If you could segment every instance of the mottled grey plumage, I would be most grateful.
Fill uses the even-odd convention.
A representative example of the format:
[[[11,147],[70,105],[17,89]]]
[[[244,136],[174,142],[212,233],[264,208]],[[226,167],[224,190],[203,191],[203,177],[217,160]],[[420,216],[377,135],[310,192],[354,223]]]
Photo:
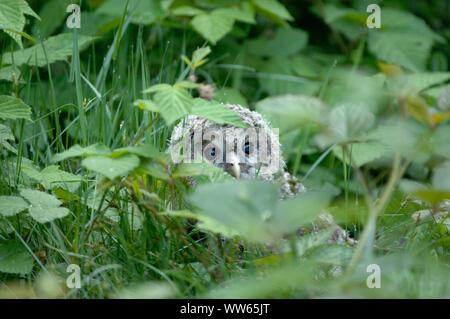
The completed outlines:
[[[258,163],[254,162],[246,158],[246,162],[237,164],[227,163],[216,163],[214,159],[206,159],[215,165],[221,167],[236,178],[257,178],[264,181],[280,185],[280,199],[292,197],[305,191],[305,187],[293,176],[285,170],[285,164],[280,153],[279,166],[275,172],[267,173],[261,173],[258,169]],[[193,132],[208,129],[213,130],[227,128],[231,131],[231,137],[233,138],[241,136],[245,130],[244,128],[236,127],[229,125],[221,125],[200,117],[193,115],[189,115],[185,120],[180,123],[174,128],[170,141],[169,149],[171,150],[184,141],[186,137]],[[238,105],[224,104],[228,108],[237,113],[244,123],[251,127],[263,129],[269,132],[271,148],[276,148],[281,149],[278,137],[273,131],[269,122],[260,114]],[[346,232],[336,225],[333,221],[333,217],[324,211],[313,225],[313,230],[317,230],[333,226],[337,228],[330,241],[337,242],[346,242],[348,238]],[[227,154],[227,158],[232,158],[234,150],[226,150]]]

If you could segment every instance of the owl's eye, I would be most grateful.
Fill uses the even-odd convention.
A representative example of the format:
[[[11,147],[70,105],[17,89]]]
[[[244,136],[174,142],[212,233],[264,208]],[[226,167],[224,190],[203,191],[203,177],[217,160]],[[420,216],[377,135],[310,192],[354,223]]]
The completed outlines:
[[[244,150],[247,155],[249,155],[250,151],[250,146],[248,142],[246,142],[244,146]]]
[[[212,148],[210,152],[210,156],[212,157],[215,157],[216,153],[215,148]]]

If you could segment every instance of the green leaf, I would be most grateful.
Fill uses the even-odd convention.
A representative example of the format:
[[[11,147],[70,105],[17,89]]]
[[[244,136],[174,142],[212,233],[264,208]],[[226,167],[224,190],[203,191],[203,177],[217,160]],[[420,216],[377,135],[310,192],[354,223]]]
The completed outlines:
[[[289,56],[297,53],[306,47],[308,40],[308,33],[303,30],[295,28],[278,28],[274,36],[270,38],[265,37],[261,37],[254,39],[248,41],[248,48],[250,53],[260,56]]]
[[[364,139],[367,130],[372,127],[375,121],[375,116],[361,105],[351,104],[344,104],[333,109],[330,113],[329,118],[328,131],[324,134],[317,136],[316,139],[320,147],[325,147],[334,143],[345,144],[360,141]]]
[[[432,184],[434,188],[442,190],[446,190],[450,192],[450,161],[447,161],[434,168],[432,180]]]
[[[294,129],[308,127],[311,129],[316,129],[325,124],[326,119],[326,115],[325,111],[326,107],[322,101],[314,97],[299,95],[281,95],[279,96],[269,97],[260,101],[256,105],[256,109],[264,114],[266,114],[275,127],[279,127],[284,131],[288,131]]]
[[[40,223],[44,223],[52,221],[56,219],[62,218],[68,215],[70,211],[64,207],[58,207],[63,203],[52,195],[40,191],[28,189],[22,189],[20,192],[21,195],[31,203],[28,210],[31,217]]]
[[[314,220],[324,207],[328,204],[330,197],[327,193],[309,191],[298,195],[294,198],[290,198],[285,200],[280,203],[277,211],[268,222],[273,225],[273,229],[280,235],[293,232],[297,230],[302,226]]]
[[[248,127],[242,120],[238,114],[230,109],[224,105],[216,102],[212,102],[199,98],[195,98],[191,108],[190,114],[205,118],[221,125],[228,124],[239,127]]]
[[[19,79],[21,74],[20,69],[14,66],[7,66],[9,67],[4,67],[0,68],[0,80],[10,81],[11,82],[15,82]]]
[[[275,209],[278,201],[278,192],[275,186],[254,180],[240,180],[238,181],[232,181],[219,184],[207,184],[199,185],[195,191],[190,197],[190,201],[196,206],[202,210],[201,214],[209,217],[219,224],[232,229],[245,238],[252,241],[263,242],[269,240],[273,235],[270,230],[270,226],[265,221]],[[217,228],[214,232],[221,232]]]
[[[0,30],[3,30],[15,40],[22,49],[22,44],[20,32],[21,34],[25,25],[26,21],[25,15],[30,15],[38,19],[39,17],[29,6],[25,0],[3,0],[0,4]]]
[[[153,100],[156,105],[160,111],[162,116],[166,121],[169,125],[181,118],[189,114],[190,109],[193,102],[193,99],[189,93],[185,89],[177,87],[169,86],[157,91],[155,95]]]
[[[238,89],[227,87],[223,87],[215,92],[215,100],[222,103],[235,104],[237,104],[248,108],[248,103],[246,99]]]
[[[5,53],[2,58],[3,58],[2,63],[9,64],[13,64],[11,55],[13,56],[14,64],[17,65],[27,64],[33,66],[37,66],[41,67],[47,65],[47,61],[50,64],[56,61],[66,60],[68,56],[71,56],[73,52],[73,33],[64,33],[49,38],[41,43],[26,49],[15,51],[11,53]],[[79,34],[78,37],[78,47],[80,52],[86,48],[96,38]],[[47,59],[43,47],[45,47],[45,51],[47,54]]]
[[[55,154],[52,159],[52,162],[58,162],[64,160],[68,158],[83,156],[84,157],[88,156],[103,155],[110,155],[112,154],[111,150],[102,144],[96,144],[90,145],[86,147],[82,147],[77,144],[65,151],[61,153]]]
[[[256,23],[253,13],[248,11],[244,11],[237,8],[221,8],[213,11],[213,13],[215,13],[223,15],[233,19],[236,21],[245,22],[245,23],[254,24]]]
[[[16,154],[17,154],[17,150],[12,146],[10,145],[8,141],[15,141],[15,139],[9,127],[2,124],[0,124],[0,145],[4,147],[6,149]]]
[[[0,196],[0,215],[7,216],[13,216],[24,210],[28,208],[28,203],[24,201],[21,197],[15,196]]]
[[[282,20],[293,21],[294,19],[288,11],[282,4],[275,0],[252,0],[253,5],[257,7],[259,9],[264,13],[270,17],[274,16]]]
[[[310,250],[305,257],[309,260],[317,263],[324,264],[340,266],[346,266],[350,261],[352,257],[353,253],[353,249],[351,246],[338,244],[325,244]]]
[[[173,15],[180,16],[193,16],[204,13],[205,12],[197,8],[189,6],[180,6],[171,10],[171,12]]]
[[[205,59],[211,52],[211,50],[209,46],[207,46],[205,47],[196,49],[193,53],[192,55],[192,59],[191,63],[194,68],[195,68],[206,62],[206,59]]]
[[[199,33],[207,40],[214,44],[221,39],[227,34],[231,31],[234,23],[234,19],[222,14],[213,12],[210,14],[201,14],[196,16],[191,20],[191,24],[194,29]]]
[[[140,109],[152,112],[155,112],[160,113],[160,110],[158,106],[151,100],[143,100],[139,99],[134,102],[134,105],[139,107]]]
[[[14,240],[9,240],[5,241],[0,241],[0,271],[6,273],[21,274],[23,275],[31,273],[33,266],[33,258],[28,251],[20,241]]]
[[[145,144],[145,145],[130,147],[126,147],[117,149],[112,152],[111,157],[115,158],[124,154],[133,154],[146,158],[156,158],[160,154],[156,147],[151,144]]]
[[[46,189],[61,188],[65,189],[72,193],[76,191],[80,185],[80,184],[83,179],[81,176],[76,175],[60,170],[58,166],[54,165],[50,165],[42,170],[40,173],[30,168],[22,168],[23,173],[36,180]]]
[[[348,155],[346,158],[347,164],[350,165],[350,164],[355,165],[359,167],[366,164],[383,157],[387,155],[391,155],[391,150],[385,145],[378,141],[368,141],[370,142],[356,143],[351,144],[348,148]],[[333,150],[334,155],[343,161],[343,152],[341,146],[336,146]]]
[[[102,156],[92,156],[85,158],[82,162],[82,166],[88,169],[96,172],[112,180],[116,178],[121,176],[125,176],[137,167],[140,163],[139,159],[136,155],[130,154],[125,154],[115,158],[111,158]]]
[[[439,36],[434,33],[432,29],[428,27],[424,21],[414,15],[407,12],[389,8],[384,8],[382,15],[382,19],[383,29],[374,29],[369,32],[368,45],[369,50],[379,59],[384,61],[402,66],[415,72],[419,72],[425,70],[425,63],[431,48],[435,40],[442,40]]]
[[[164,11],[161,6],[160,2],[156,0],[147,0],[143,1],[139,0],[130,0],[128,3],[128,14],[133,13],[131,20],[132,23],[137,24],[149,25],[155,22],[156,20],[164,15]],[[110,16],[116,18],[122,18],[125,9],[126,1],[120,0],[108,0],[98,9],[97,9],[96,13]]]
[[[4,95],[0,95],[0,118],[5,119],[22,119],[31,120],[30,118],[31,112],[31,108],[20,99],[10,96]]]
[[[302,256],[310,249],[321,245],[327,242],[330,238],[335,230],[335,229],[331,228],[327,228],[320,231],[304,235],[296,239],[296,243],[297,251],[298,256]]]
[[[210,163],[206,162],[202,163],[180,163],[176,168],[172,175],[172,176],[176,178],[192,176],[199,175],[208,175],[213,174],[221,170],[220,168]]]

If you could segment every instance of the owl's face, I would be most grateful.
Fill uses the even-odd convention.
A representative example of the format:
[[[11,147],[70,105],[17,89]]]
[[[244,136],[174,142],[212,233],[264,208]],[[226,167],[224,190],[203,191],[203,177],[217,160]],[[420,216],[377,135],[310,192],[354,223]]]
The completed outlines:
[[[230,109],[236,112],[249,127],[244,128],[227,125],[222,125],[194,116],[189,116],[175,128],[172,134],[170,149],[172,157],[175,163],[186,162],[200,163],[205,160],[221,168],[236,178],[256,178],[267,180],[272,180],[274,175],[283,170],[284,164],[280,155],[280,147],[278,135],[278,130],[271,128],[263,119],[260,114],[251,111],[241,106],[226,104]]]

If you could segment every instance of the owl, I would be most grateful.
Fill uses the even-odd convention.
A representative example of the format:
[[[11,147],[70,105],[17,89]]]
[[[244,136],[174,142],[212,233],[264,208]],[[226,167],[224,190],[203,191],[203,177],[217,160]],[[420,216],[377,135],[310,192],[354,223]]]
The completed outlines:
[[[280,185],[280,192],[279,196],[281,200],[291,197],[306,191],[304,186],[286,170],[286,166],[281,155],[281,147],[278,135],[278,130],[272,128],[269,122],[260,114],[239,105],[223,104],[228,108],[236,113],[249,128],[245,128],[228,125],[221,125],[206,119],[193,115],[189,115],[175,127],[170,138],[169,151],[173,154],[180,154],[180,148],[184,147],[183,159],[190,161],[196,159],[205,160],[221,168],[235,178],[248,179],[256,179]],[[337,227],[330,241],[335,242],[346,242],[348,238],[347,233],[335,224],[331,215],[325,212],[320,215],[312,226],[314,231],[329,227]],[[303,234],[303,230],[299,230],[299,234]],[[189,179],[192,185],[194,180]]]

